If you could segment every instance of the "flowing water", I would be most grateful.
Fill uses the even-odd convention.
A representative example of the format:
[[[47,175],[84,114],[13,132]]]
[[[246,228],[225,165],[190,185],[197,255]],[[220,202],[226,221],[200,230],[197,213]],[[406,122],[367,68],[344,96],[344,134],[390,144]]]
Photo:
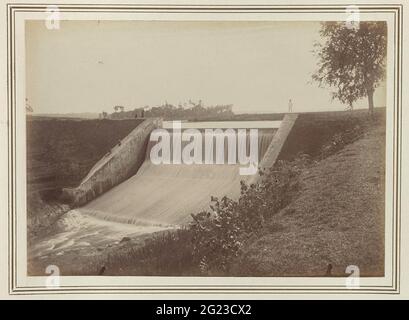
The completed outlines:
[[[82,251],[81,254],[86,255],[91,255],[96,252],[98,248],[102,248],[112,243],[117,243],[125,237],[134,237],[146,233],[151,233],[167,229],[171,226],[155,225],[132,225],[112,222],[86,215],[77,210],[71,210],[64,215],[57,223],[54,232],[36,241],[36,244],[29,249],[29,257],[34,258],[40,256],[46,257],[49,255],[60,256],[73,251]]]

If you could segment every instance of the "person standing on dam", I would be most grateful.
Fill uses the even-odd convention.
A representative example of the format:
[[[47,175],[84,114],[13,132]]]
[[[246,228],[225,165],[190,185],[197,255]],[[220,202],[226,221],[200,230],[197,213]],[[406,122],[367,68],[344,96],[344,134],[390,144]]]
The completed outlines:
[[[288,106],[288,112],[291,113],[292,113],[293,109],[293,104],[292,99],[289,99]]]

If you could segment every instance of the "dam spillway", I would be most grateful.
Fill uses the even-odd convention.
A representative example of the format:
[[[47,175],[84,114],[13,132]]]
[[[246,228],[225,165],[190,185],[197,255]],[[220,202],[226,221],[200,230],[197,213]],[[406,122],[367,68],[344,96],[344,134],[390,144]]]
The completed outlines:
[[[97,162],[77,187],[64,189],[65,195],[72,205],[73,209],[62,216],[55,224],[52,232],[39,239],[29,248],[28,255],[32,260],[41,261],[46,257],[53,257],[69,255],[89,257],[102,248],[106,248],[127,238],[133,238],[174,228],[191,221],[190,215],[208,209],[211,202],[211,196],[237,198],[240,194],[240,181],[244,179],[248,183],[252,183],[260,179],[258,175],[243,176],[238,173],[243,164],[228,164],[227,148],[223,151],[224,163],[211,165],[201,164],[158,165],[151,162],[150,153],[156,142],[149,142],[150,136],[155,128],[169,128],[170,123],[166,123],[154,118],[145,120]],[[257,128],[259,133],[257,143],[258,148],[259,168],[266,169],[273,166],[297,118],[297,114],[286,114],[282,121],[261,121],[182,123],[182,130],[196,128],[201,131],[210,128],[228,129]],[[250,141],[245,140],[247,151]]]
[[[228,138],[226,136],[223,153],[225,162],[221,164],[173,164],[153,164],[150,155],[152,149],[156,143],[151,139],[146,148],[145,159],[137,173],[92,201],[77,210],[82,213],[101,219],[138,225],[179,225],[190,221],[190,215],[208,209],[211,197],[223,197],[238,198],[240,194],[240,181],[244,179],[240,172],[241,163],[229,164]],[[262,159],[268,148],[276,131],[276,128],[263,128],[258,130],[258,139],[257,144],[258,160]],[[245,140],[245,150],[249,150],[251,145],[248,133]],[[236,140],[235,151],[240,148],[238,139]],[[185,147],[189,143],[183,140],[181,148]],[[203,144],[202,156],[205,157],[206,151]],[[199,130],[203,132],[205,127],[201,126]],[[228,129],[232,132],[239,129]]]

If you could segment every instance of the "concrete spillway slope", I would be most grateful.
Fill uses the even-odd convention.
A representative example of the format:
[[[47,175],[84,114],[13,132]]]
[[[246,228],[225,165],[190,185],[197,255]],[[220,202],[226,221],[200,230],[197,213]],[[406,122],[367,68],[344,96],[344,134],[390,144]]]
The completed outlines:
[[[144,153],[150,132],[161,125],[161,120],[156,118],[151,118],[144,121],[138,126],[127,136],[123,139],[102,158],[98,161],[81,182],[79,186],[74,188],[63,188],[63,197],[75,206],[80,206],[94,199],[108,190],[135,174],[144,161]]]
[[[188,221],[191,213],[196,213],[209,207],[210,196],[233,196],[239,192],[240,183],[239,169],[237,165],[217,165],[210,167],[206,165],[162,165],[158,166],[145,161],[139,173],[129,179],[79,210],[103,219],[135,224],[165,224],[178,224]]]
[[[163,164],[157,165],[152,163],[149,156],[150,148],[148,146],[146,157],[144,162],[136,174],[78,210],[83,213],[91,215],[108,220],[139,225],[177,225],[190,221],[190,213],[196,213],[209,208],[211,196],[221,197],[225,196],[236,198],[240,195],[240,180],[244,179],[239,173],[240,164],[220,164],[216,165],[200,164],[187,165],[183,164]],[[263,157],[275,133],[275,129],[259,130],[258,146],[259,160]],[[227,148],[224,154],[227,158]]]

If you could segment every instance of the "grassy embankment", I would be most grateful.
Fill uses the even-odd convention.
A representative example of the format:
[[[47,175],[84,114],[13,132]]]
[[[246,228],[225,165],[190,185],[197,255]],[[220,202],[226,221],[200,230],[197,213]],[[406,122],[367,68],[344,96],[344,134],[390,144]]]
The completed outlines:
[[[365,111],[302,114],[297,121],[280,155],[280,159],[271,172],[265,173],[261,184],[248,188],[243,186],[243,193],[239,202],[222,199],[213,202],[212,207],[208,212],[198,214],[188,228],[172,232],[164,232],[144,240],[133,239],[105,249],[97,256],[67,272],[71,274],[97,274],[103,270],[103,275],[136,275],[267,276],[326,276],[330,264],[332,277],[345,275],[345,268],[351,264],[359,266],[362,276],[381,276],[384,271],[384,204],[385,118],[384,109],[378,109],[373,120],[369,119]]]

